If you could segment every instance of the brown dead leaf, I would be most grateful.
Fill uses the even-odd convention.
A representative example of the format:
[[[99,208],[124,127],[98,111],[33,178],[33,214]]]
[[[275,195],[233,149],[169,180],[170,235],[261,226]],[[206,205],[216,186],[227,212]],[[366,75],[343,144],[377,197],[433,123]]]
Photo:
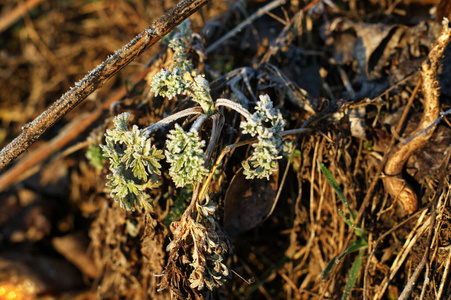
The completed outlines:
[[[361,70],[369,79],[375,79],[381,76],[381,69],[393,53],[396,46],[398,45],[400,37],[405,30],[403,26],[397,26],[380,23],[375,24],[361,23],[357,23],[350,21],[343,21],[338,28],[344,33],[351,28],[356,32],[357,38],[353,47],[349,47],[349,39],[337,39],[336,42],[337,53],[338,57],[345,57],[348,59],[356,59]],[[348,44],[343,46],[343,43]]]
[[[243,168],[241,168],[233,178],[226,192],[224,210],[224,229],[232,238],[244,232],[253,228],[262,222],[269,213],[274,203],[278,186],[278,171],[272,174],[269,181],[266,179],[260,179],[246,180],[243,172]]]

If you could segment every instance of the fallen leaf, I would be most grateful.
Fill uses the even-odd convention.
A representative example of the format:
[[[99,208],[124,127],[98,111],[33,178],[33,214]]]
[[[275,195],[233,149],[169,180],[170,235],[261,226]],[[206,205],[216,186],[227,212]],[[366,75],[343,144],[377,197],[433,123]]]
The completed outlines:
[[[266,179],[260,179],[246,180],[243,171],[242,167],[233,178],[226,193],[224,208],[224,229],[232,238],[253,228],[262,222],[269,214],[274,204],[278,186],[278,171],[272,174],[269,181]]]

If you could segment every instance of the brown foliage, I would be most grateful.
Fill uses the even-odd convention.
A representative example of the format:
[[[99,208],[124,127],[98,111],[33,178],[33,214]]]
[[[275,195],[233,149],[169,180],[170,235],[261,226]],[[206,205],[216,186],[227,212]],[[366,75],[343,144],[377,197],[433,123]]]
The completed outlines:
[[[259,94],[269,94],[288,122],[286,135],[296,146],[289,159],[282,160],[273,181],[246,182],[240,176],[240,163],[249,154],[238,127],[240,117],[225,108],[218,120],[206,122],[201,138],[219,145],[208,149],[214,169],[204,186],[194,187],[194,195],[209,196],[216,210],[208,219],[190,189],[177,190],[166,175],[162,175],[160,188],[149,192],[156,203],[154,212],[126,212],[111,200],[105,187],[107,168],[96,170],[84,157],[89,145],[99,144],[113,116],[125,110],[132,114],[132,123],[145,127],[174,112],[191,107],[190,100],[169,101],[153,96],[144,77],[170,64],[173,54],[162,47],[150,49],[122,70],[106,84],[68,114],[53,116],[50,124],[62,118],[12,166],[0,175],[0,291],[9,290],[25,297],[105,299],[260,299],[340,299],[346,284],[354,252],[344,257],[325,280],[319,279],[324,267],[356,239],[354,231],[339,216],[344,208],[318,167],[324,162],[357,215],[357,223],[365,229],[369,247],[350,299],[379,299],[422,296],[424,300],[448,297],[451,259],[449,248],[451,212],[450,208],[449,149],[451,132],[446,113],[451,103],[449,50],[445,46],[449,39],[439,40],[441,25],[429,13],[434,6],[423,1],[345,1],[314,1],[306,6],[294,0],[268,13],[261,9],[268,3],[250,0],[245,8],[238,3],[209,2],[193,19],[193,27],[199,34],[188,55],[211,82],[212,98],[227,97],[248,105],[251,110]],[[15,12],[2,32],[0,58],[0,140],[3,146],[19,134],[23,125],[31,122],[77,81],[177,3],[169,1],[43,1],[21,18]],[[13,3],[2,5],[2,16],[21,9]],[[164,132],[156,132],[153,143],[163,148]],[[396,214],[397,201],[405,204],[405,218]],[[407,202],[400,200],[398,182],[408,194]],[[211,128],[223,128],[216,136],[210,136]],[[235,237],[232,244],[222,227]],[[214,44],[229,32],[228,39]],[[125,56],[125,66],[133,56]],[[222,152],[224,145],[234,145]],[[102,79],[92,86],[103,85]]]

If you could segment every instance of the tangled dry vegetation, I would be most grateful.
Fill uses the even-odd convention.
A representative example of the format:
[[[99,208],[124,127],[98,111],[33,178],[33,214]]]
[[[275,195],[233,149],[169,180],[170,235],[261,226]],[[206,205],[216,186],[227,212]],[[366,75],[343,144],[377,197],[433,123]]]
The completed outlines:
[[[215,165],[204,186],[177,188],[164,170],[159,178],[158,188],[147,191],[153,202],[153,212],[142,209],[127,212],[112,200],[106,184],[109,164],[99,151],[107,128],[112,128],[113,116],[128,111],[131,123],[144,128],[172,114],[195,105],[182,95],[174,101],[155,95],[148,84],[158,71],[174,63],[174,53],[164,42],[150,48],[45,132],[37,142],[0,174],[0,299],[363,299],[450,299],[451,223],[449,170],[451,135],[449,120],[451,69],[448,23],[440,20],[451,11],[447,1],[340,1],[263,1],[209,2],[190,18],[193,37],[187,55],[196,70],[209,80],[212,99],[227,98],[253,109],[259,95],[268,94],[287,122],[283,136],[294,145],[269,178],[246,180],[240,165],[252,152],[251,141],[240,132],[240,115],[226,108],[221,111],[226,122],[219,136],[210,136],[215,121],[207,122],[200,134],[205,141],[216,140],[218,145],[210,154]],[[4,146],[77,81],[175,5],[176,1],[19,1],[20,5],[7,2],[2,7],[0,47],[0,143]],[[162,149],[167,131],[154,134],[152,143]],[[198,189],[212,202],[191,202]],[[24,14],[18,13],[21,4],[28,7]]]

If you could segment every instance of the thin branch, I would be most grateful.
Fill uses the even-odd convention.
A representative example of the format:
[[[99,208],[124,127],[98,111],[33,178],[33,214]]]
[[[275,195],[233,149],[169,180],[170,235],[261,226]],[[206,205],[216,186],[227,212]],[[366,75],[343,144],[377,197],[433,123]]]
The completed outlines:
[[[10,168],[0,175],[0,192],[5,190],[11,185],[26,179],[35,172],[28,172],[33,169],[53,154],[59,151],[68,144],[78,137],[95,122],[105,114],[105,111],[108,111],[112,103],[120,100],[127,94],[127,90],[124,86],[116,92],[110,94],[107,100],[106,100],[98,107],[93,111],[86,114],[79,115],[63,128],[59,131],[58,135],[54,137],[49,141],[44,143],[35,149],[27,153],[27,155],[21,158]],[[136,86],[149,72],[149,68],[140,73],[133,81]]]
[[[151,46],[153,45],[201,7],[209,1],[207,0],[182,0],[178,5],[153,23],[150,27],[142,32],[126,45],[107,58],[103,63],[98,66],[88,74],[66,93],[33,121],[22,127],[22,133],[4,148],[0,151],[0,171],[24,151],[45,132],[68,112],[74,108],[93,92],[102,86],[106,80],[112,77]]]
[[[286,0],[276,0],[269,3],[263,7],[259,9],[248,18],[242,22],[233,29],[211,45],[204,51],[205,55],[209,54],[225,41],[229,39],[235,35],[254,22],[258,18],[262,16],[266,13],[284,4],[285,4]]]

